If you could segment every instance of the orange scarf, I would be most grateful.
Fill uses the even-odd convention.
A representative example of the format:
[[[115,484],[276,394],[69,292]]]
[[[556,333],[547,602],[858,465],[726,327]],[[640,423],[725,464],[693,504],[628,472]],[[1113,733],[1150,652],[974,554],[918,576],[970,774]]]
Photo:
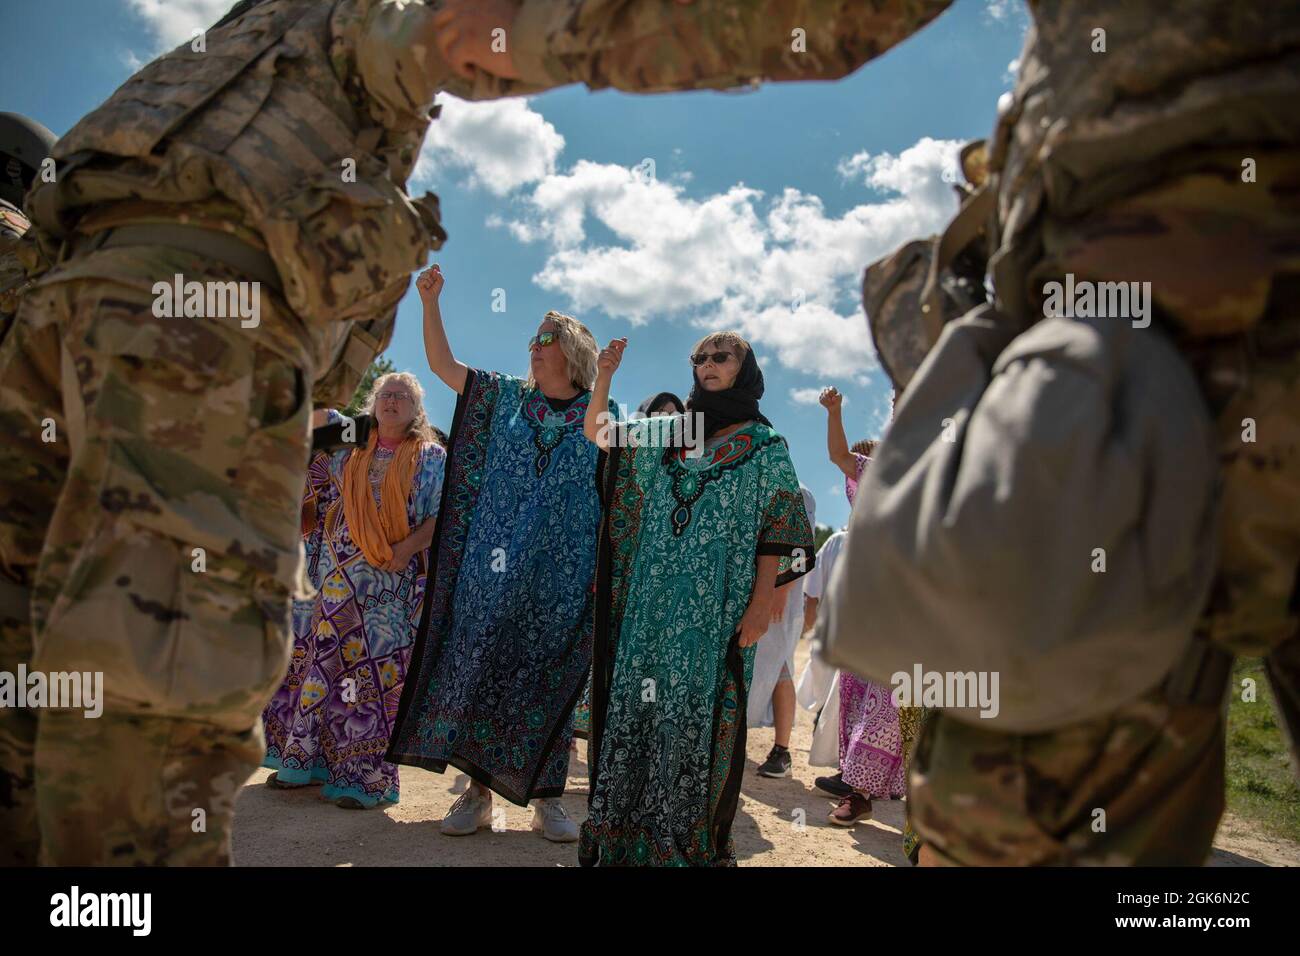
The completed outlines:
[[[354,449],[344,466],[342,495],[344,512],[351,538],[359,547],[368,563],[375,567],[381,567],[393,559],[392,545],[405,539],[410,532],[407,520],[407,501],[411,492],[421,444],[418,439],[409,436],[401,443],[388,466],[380,487],[380,506],[376,506],[369,478],[370,468],[375,456],[377,445],[377,431],[371,434],[365,451]]]

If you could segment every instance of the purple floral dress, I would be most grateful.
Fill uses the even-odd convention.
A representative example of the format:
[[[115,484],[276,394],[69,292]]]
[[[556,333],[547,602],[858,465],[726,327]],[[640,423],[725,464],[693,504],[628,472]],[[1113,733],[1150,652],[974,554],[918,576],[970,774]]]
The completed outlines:
[[[277,779],[286,784],[321,783],[323,799],[354,798],[364,806],[398,802],[399,786],[397,766],[384,760],[394,722],[419,621],[425,588],[427,554],[417,554],[400,574],[370,566],[349,533],[341,498],[343,466],[352,450],[346,449],[330,455],[318,454],[310,465],[306,498],[315,501],[318,522],[306,540],[309,578],[319,593],[312,600],[295,602],[293,612],[294,645],[287,678],[263,713],[267,744],[265,766],[277,769]],[[412,531],[439,510],[445,455],[443,447],[427,443],[421,450],[407,506],[407,520]],[[377,502],[383,475],[394,454],[380,446],[369,478]]]
[[[840,672],[840,768],[844,782],[872,798],[898,798],[905,794],[905,773],[903,755],[903,739],[898,710],[893,704],[889,686],[861,679],[845,671]],[[846,494],[852,506],[862,475],[869,461],[867,456],[854,453],[857,464],[857,478],[846,478]]]

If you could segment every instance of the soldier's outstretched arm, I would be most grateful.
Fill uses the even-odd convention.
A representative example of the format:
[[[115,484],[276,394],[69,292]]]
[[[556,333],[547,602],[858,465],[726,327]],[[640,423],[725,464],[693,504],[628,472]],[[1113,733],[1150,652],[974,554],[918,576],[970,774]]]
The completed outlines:
[[[357,74],[374,102],[375,119],[390,130],[412,127],[424,128],[437,92],[445,91],[463,99],[487,99],[542,91],[543,87],[503,79],[484,69],[458,74],[444,58],[439,26],[440,6],[435,0],[353,0],[338,7],[332,24],[341,49],[355,48]],[[508,16],[513,16],[517,4],[509,0]]]
[[[638,92],[734,87],[760,81],[835,79],[848,74],[926,25],[950,5],[948,0],[597,0],[442,0],[439,42],[453,68],[489,73],[534,89],[581,82],[594,89],[609,87]],[[502,46],[488,20],[502,20],[512,5],[518,9],[505,35],[508,57],[490,55]],[[465,48],[485,51],[485,55],[465,55]],[[484,47],[495,36],[497,46]]]

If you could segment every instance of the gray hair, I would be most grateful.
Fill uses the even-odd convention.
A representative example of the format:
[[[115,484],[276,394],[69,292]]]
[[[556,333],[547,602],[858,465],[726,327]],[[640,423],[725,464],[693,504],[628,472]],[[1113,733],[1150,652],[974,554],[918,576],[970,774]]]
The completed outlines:
[[[415,375],[409,372],[391,372],[379,376],[374,382],[361,408],[361,414],[373,414],[374,406],[380,392],[391,382],[400,382],[410,392],[415,410],[415,415],[407,427],[407,437],[414,437],[423,443],[438,443],[432,426],[428,419],[423,403],[424,397],[424,390]]]

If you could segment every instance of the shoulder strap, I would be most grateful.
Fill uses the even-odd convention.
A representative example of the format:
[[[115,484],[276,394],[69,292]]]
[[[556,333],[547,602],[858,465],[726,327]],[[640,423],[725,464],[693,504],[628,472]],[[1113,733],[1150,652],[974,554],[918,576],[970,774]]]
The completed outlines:
[[[993,210],[996,195],[989,183],[985,181],[961,207],[940,238],[929,266],[929,273],[921,296],[923,320],[933,345],[942,329],[942,314],[940,278],[943,272],[986,226]]]

